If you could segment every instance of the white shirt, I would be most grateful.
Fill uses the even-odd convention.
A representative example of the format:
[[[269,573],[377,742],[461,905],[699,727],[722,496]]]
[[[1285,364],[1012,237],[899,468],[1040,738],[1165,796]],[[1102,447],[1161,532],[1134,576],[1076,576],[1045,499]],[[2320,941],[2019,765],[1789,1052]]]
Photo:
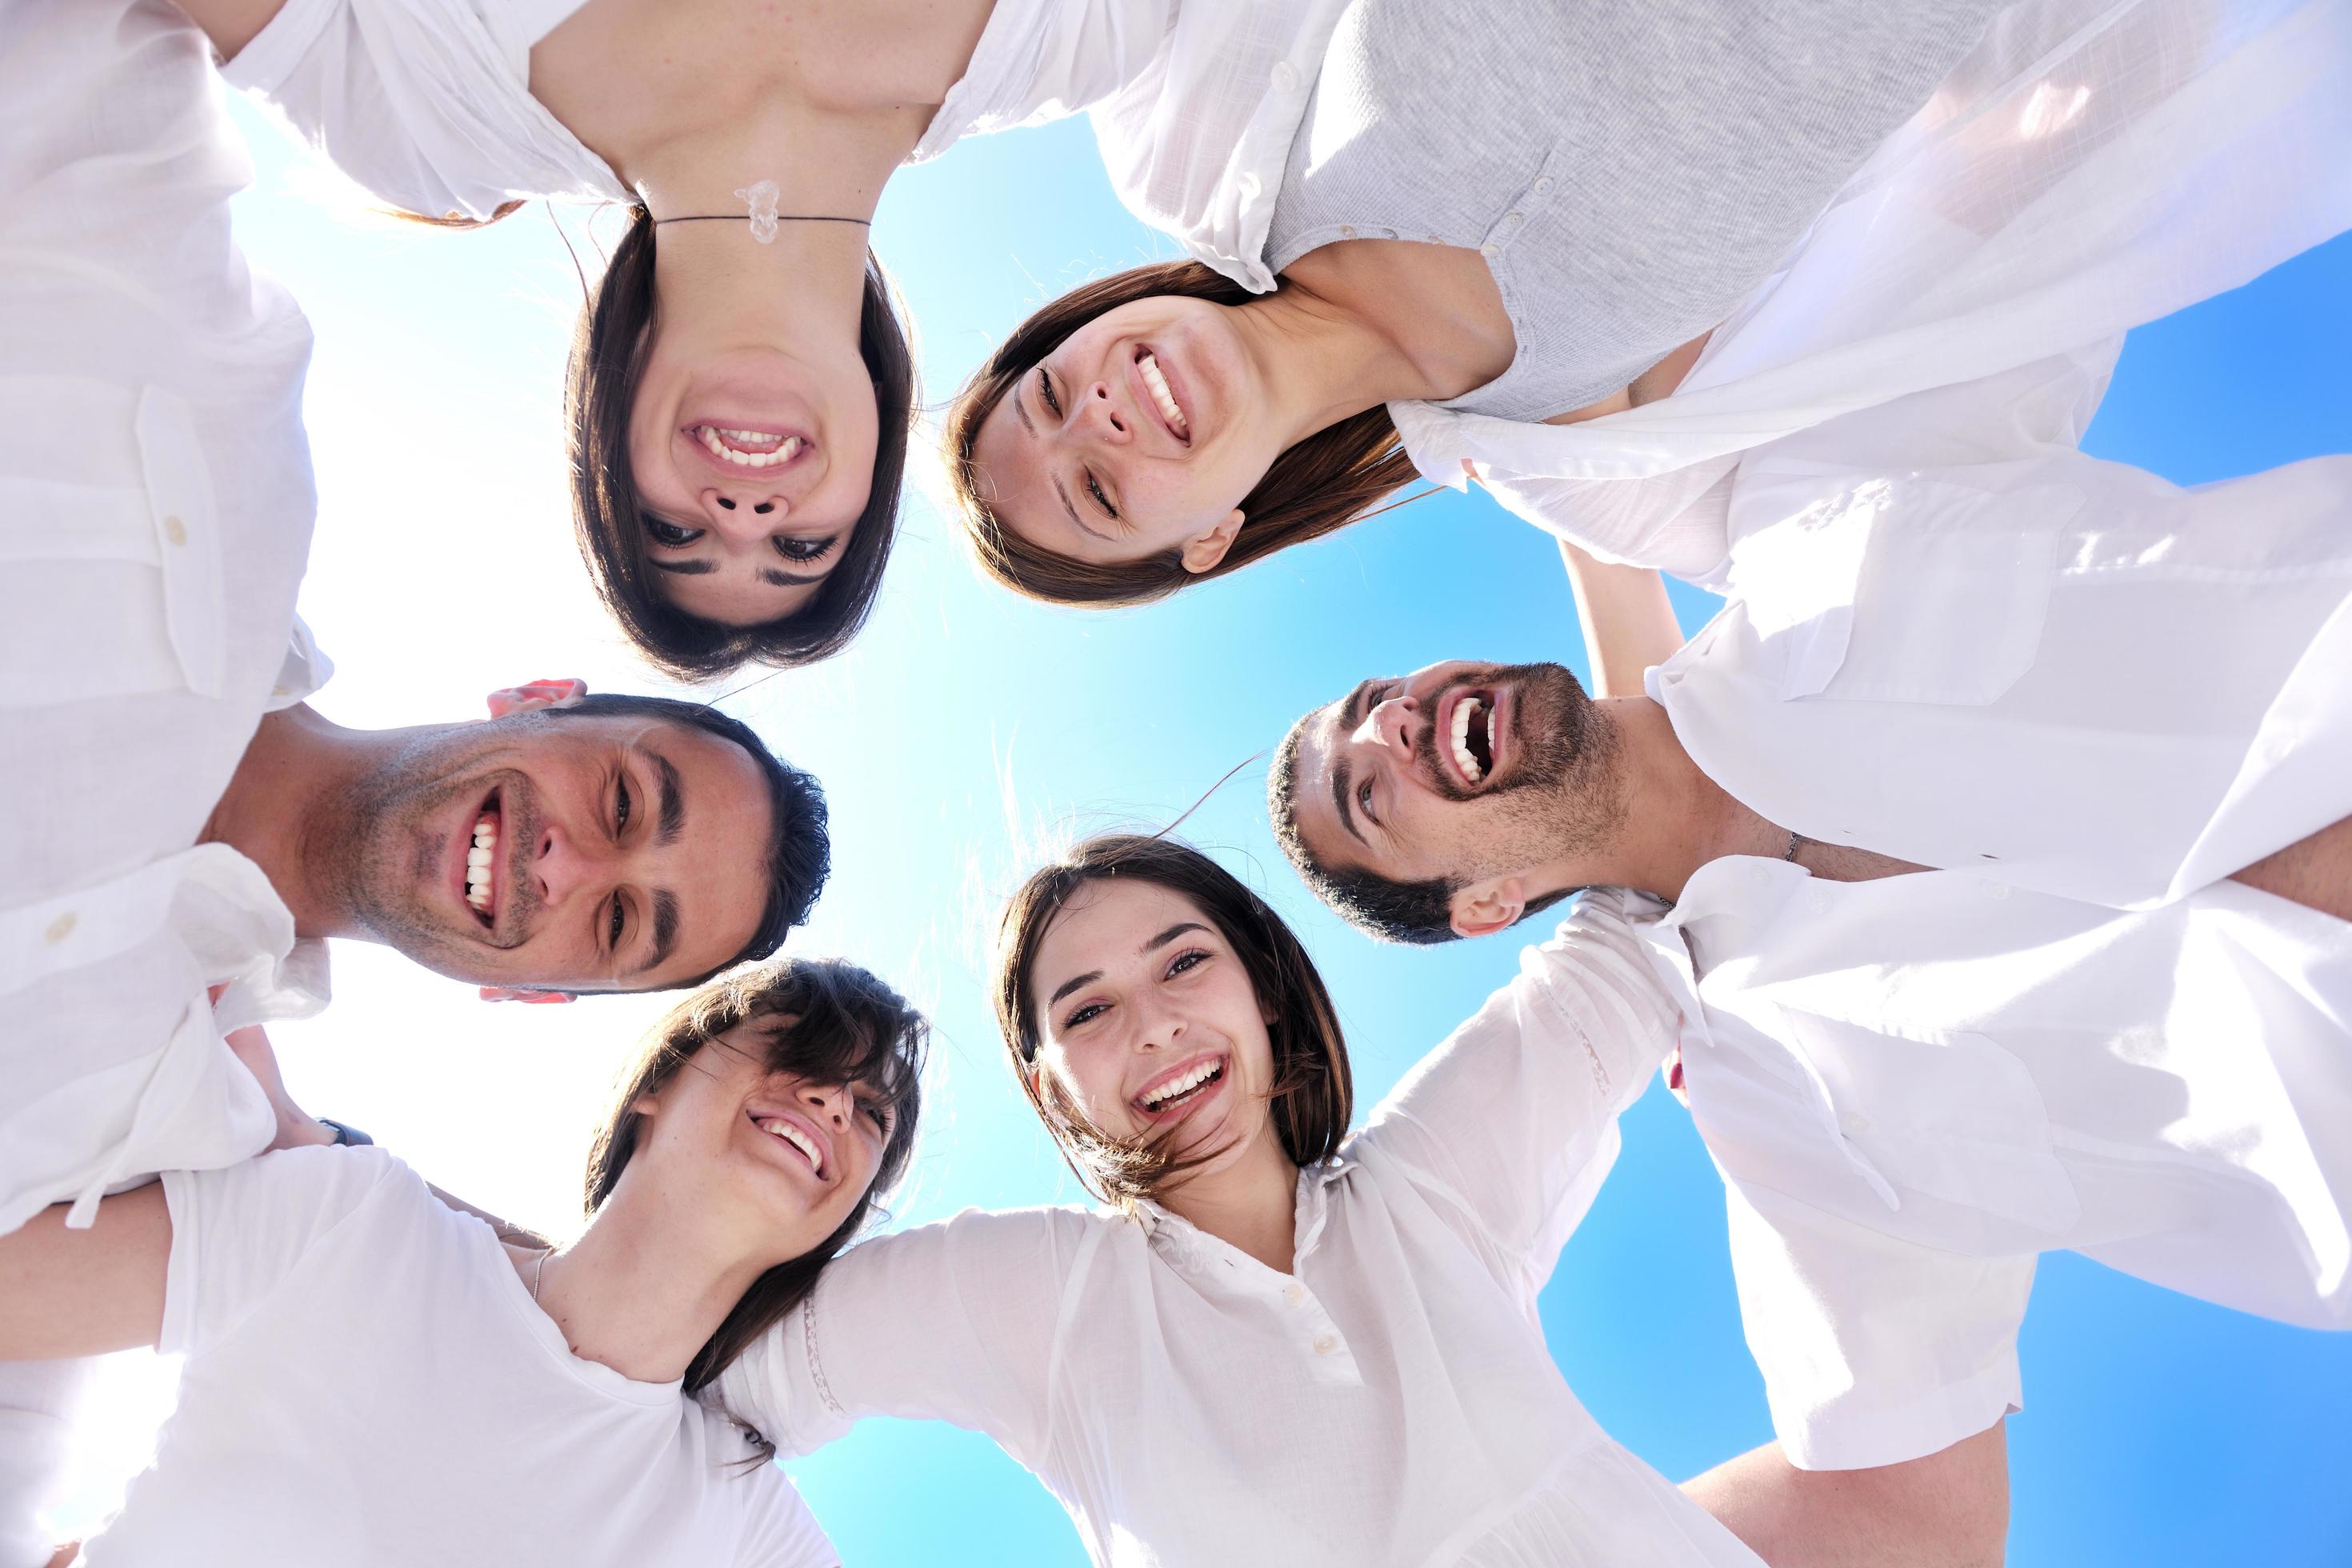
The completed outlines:
[[[1501,420],[1411,403],[1390,405],[1409,452],[1430,480],[1462,487],[1465,459],[1505,508],[1603,558],[1654,566],[1715,586],[1727,558],[1724,480],[1747,450],[1837,416],[1941,385],[1977,380],[2113,338],[2126,329],[2240,284],[2352,224],[2352,97],[2342,85],[2352,58],[2352,10],[2333,0],[2029,0],[2003,16],[1921,113],[1860,170],[1784,264],[1711,339],[1697,365],[1672,396],[1571,426]]]
[[[223,1171],[164,1174],[173,1226],[161,1350],[184,1355],[177,1409],[163,1428],[152,1466],[131,1484],[122,1511],[84,1547],[87,1568],[205,1568],[333,1562],[340,1568],[415,1568],[427,1563],[557,1563],[587,1568],[828,1568],[839,1561],[792,1485],[730,1422],[681,1395],[678,1383],[644,1384],[570,1352],[562,1329],[539,1308],[488,1225],[445,1207],[413,1172],[382,1150],[326,1148],[283,1151]]]
[[[1727,608],[1645,679],[1695,763],[1753,811],[1804,836],[2121,909],[2180,898],[2352,814],[2352,456],[2326,457],[2192,490],[2057,443],[2008,448],[1980,426],[2015,408],[2020,379],[2046,374],[2043,389],[2083,384],[2081,366],[2048,365],[1850,416],[1753,454],[1731,486]],[[1981,460],[1937,461],[1973,443]]]
[[[1756,1560],[1717,1523],[1601,1432],[1570,1393],[1540,1335],[1536,1298],[1616,1155],[1616,1121],[1670,1046],[1674,1016],[1613,898],[1587,899],[1514,981],[1416,1068],[1331,1162],[1300,1173],[1294,1272],[1282,1275],[1154,1205],[1138,1219],[1071,1208],[967,1214],[852,1247],[828,1269],[812,1300],[749,1351],[720,1381],[725,1402],[791,1453],[813,1449],[872,1415],[940,1418],[988,1434],[1061,1499],[1097,1563],[1743,1564]]]
[[[229,199],[250,180],[245,147],[223,117],[205,38],[177,10],[155,1],[5,0],[8,46],[0,55],[0,1233],[51,1203],[73,1198],[82,1225],[109,1184],[159,1169],[225,1164],[266,1145],[275,1121],[264,1097],[220,1037],[239,1024],[312,1011],[324,1001],[323,950],[295,942],[292,918],[257,866],[230,847],[195,843],[264,712],[300,699],[326,672],[293,613],[315,508],[299,398],[311,340],[306,321],[284,291],[250,273],[229,237]],[[234,983],[216,1021],[205,991]]]
[[[2014,1343],[2039,1251],[2070,1247],[2141,1279],[2223,1305],[2311,1327],[2352,1328],[2352,925],[2228,880],[2151,910],[2115,911],[1951,870],[1833,883],[1783,861],[1732,856],[1702,867],[1672,910],[1649,926],[1663,983],[1685,999],[1684,1080],[1694,1119],[1727,1184],[1732,1252],[1748,1340],[1764,1376],[1776,1432],[1792,1462],[1811,1468],[1868,1468],[1937,1452],[2022,1405]]]
[[[578,8],[578,0],[290,0],[226,68],[226,79],[274,105],[302,137],[381,200],[415,213],[484,217],[511,199],[635,200],[626,184],[529,93],[529,49]],[[1102,102],[1117,126],[1148,136],[1171,116],[1186,124],[1213,120],[1213,138],[1234,137],[1270,85],[1264,40],[1297,30],[1297,0],[998,0],[970,61],[908,159],[932,159],[964,136],[1056,119]],[[1146,146],[1136,150],[1122,191],[1131,202],[1164,200],[1214,232],[1223,154],[1202,164]],[[1286,128],[1256,163],[1278,173],[1289,140]],[[1304,107],[1306,86],[1297,83],[1291,125]],[[1294,53],[1319,61],[1320,41]],[[1117,131],[1106,132],[1106,149],[1125,145]],[[1338,0],[1314,0],[1336,20]]]

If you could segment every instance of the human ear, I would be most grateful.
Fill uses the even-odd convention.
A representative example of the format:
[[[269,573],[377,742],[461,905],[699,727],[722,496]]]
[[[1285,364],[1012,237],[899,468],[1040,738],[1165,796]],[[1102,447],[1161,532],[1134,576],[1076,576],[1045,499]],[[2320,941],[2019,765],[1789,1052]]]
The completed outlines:
[[[485,1002],[516,1002],[532,1005],[569,1004],[576,999],[572,994],[552,990],[485,986],[478,989],[479,998]]]
[[[1244,521],[1244,514],[1237,508],[1206,531],[1185,542],[1180,549],[1181,563],[1184,571],[1192,575],[1202,575],[1213,571],[1222,563]]]
[[[519,713],[554,708],[574,707],[587,696],[588,689],[584,682],[576,679],[539,680],[492,691],[486,699],[490,718],[498,719]]]
[[[1457,891],[1452,900],[1450,924],[1456,936],[1472,939],[1508,928],[1521,917],[1527,902],[1521,879],[1514,876],[1475,884]]]

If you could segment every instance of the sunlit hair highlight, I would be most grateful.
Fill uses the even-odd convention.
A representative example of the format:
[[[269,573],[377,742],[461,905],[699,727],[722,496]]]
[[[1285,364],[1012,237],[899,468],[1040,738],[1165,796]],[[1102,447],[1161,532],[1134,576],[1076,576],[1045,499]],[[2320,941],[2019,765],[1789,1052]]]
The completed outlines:
[[[1048,303],[1021,324],[971,377],[949,407],[943,429],[943,457],[950,496],[982,569],[1002,584],[1033,598],[1058,604],[1110,606],[1152,603],[1194,582],[1231,573],[1291,545],[1307,542],[1349,523],[1418,474],[1383,406],[1366,410],[1309,437],[1282,453],[1240,503],[1245,521],[1221,563],[1199,575],[1187,572],[1177,550],[1117,564],[1074,560],[1036,546],[1010,526],[991,500],[974,451],[980,430],[994,409],[1040,362],[1082,327],[1110,310],[1153,297],[1182,296],[1232,307],[1255,298],[1247,289],[1198,261],[1183,260],[1139,267],[1082,286]]]
[[[593,1215],[608,1199],[637,1150],[648,1117],[635,1108],[645,1097],[656,1093],[704,1047],[742,1026],[758,1026],[770,1067],[821,1084],[861,1084],[889,1109],[889,1129],[871,1184],[843,1224],[814,1249],[761,1274],[687,1367],[683,1387],[690,1394],[713,1382],[751,1344],[809,1296],[826,1264],[879,1212],[878,1203],[901,1179],[911,1155],[920,1108],[919,1081],[929,1034],[927,1021],[894,990],[862,967],[842,961],[788,958],[736,971],[687,995],[650,1029],[635,1058],[623,1073],[590,1152],[584,1181],[585,1211]]]
[[[1001,1033],[1019,1084],[1080,1182],[1097,1197],[1124,1208],[1167,1193],[1208,1156],[1170,1150],[1165,1136],[1140,1143],[1121,1140],[1092,1123],[1055,1077],[1038,1067],[1035,1057],[1045,1034],[1034,997],[1034,965],[1045,937],[1074,896],[1087,888],[1125,881],[1155,885],[1187,900],[1209,921],[1240,958],[1262,1008],[1273,1016],[1269,1029],[1274,1070],[1268,1113],[1286,1154],[1295,1165],[1312,1165],[1336,1152],[1352,1116],[1352,1079],[1343,1033],[1327,990],[1305,950],[1280,917],[1236,878],[1199,849],[1165,836],[1105,834],[1087,838],[1031,874],[1008,901],[1000,923],[991,988]]]

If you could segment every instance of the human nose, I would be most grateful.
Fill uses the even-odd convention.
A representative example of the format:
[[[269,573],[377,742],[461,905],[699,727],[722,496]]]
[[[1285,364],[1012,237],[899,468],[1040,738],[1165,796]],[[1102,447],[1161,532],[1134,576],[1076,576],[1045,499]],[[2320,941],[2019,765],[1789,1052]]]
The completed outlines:
[[[1133,1045],[1138,1052],[1153,1054],[1175,1050],[1186,1030],[1186,1021],[1181,1013],[1161,1002],[1156,995],[1150,995],[1131,1005],[1131,1016],[1135,1027]]]
[[[530,873],[537,883],[542,903],[550,909],[558,909],[585,889],[592,893],[610,881],[614,868],[598,845],[584,843],[552,823],[542,829],[535,847]]]
[[[851,1120],[851,1099],[849,1088],[846,1084],[821,1085],[803,1083],[797,1093],[803,1106],[837,1128],[846,1127]]]
[[[1390,754],[1398,763],[1409,763],[1412,757],[1416,726],[1423,721],[1419,700],[1408,693],[1400,693],[1375,704],[1369,711],[1355,738]]]
[[[772,485],[737,485],[707,487],[700,498],[704,519],[717,534],[732,545],[746,546],[761,543],[790,510],[790,500]]]
[[[1103,444],[1115,446],[1128,444],[1133,437],[1133,420],[1119,409],[1108,382],[1097,380],[1084,391],[1072,413],[1071,426],[1075,431]]]

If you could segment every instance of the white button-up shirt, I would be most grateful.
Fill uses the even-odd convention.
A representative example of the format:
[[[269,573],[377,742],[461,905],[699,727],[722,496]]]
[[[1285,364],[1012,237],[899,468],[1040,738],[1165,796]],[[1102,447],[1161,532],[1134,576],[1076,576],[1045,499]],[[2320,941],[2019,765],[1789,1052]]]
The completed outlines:
[[[1144,219],[1178,235],[1198,254],[1274,286],[1258,259],[1288,145],[1343,0],[997,0],[968,66],[927,128],[908,161],[934,158],[964,136],[1045,121],[1093,108],[1106,162],[1123,200]],[[289,0],[226,68],[228,79],[275,105],[300,135],[379,198],[412,212],[485,216],[512,199],[635,200],[620,177],[529,93],[529,49],[578,8],[579,0]]]
[[[1432,481],[1464,486],[1465,460],[1505,508],[1601,557],[1656,567],[1716,586],[1727,560],[1726,480],[1743,452],[1840,416],[1938,386],[1978,380],[2085,346],[2245,281],[2352,224],[2352,94],[2342,89],[2345,62],[2352,58],[2352,9],[2329,0],[2031,0],[2004,16],[1918,116],[1859,171],[1777,273],[1715,334],[1684,384],[1668,398],[1570,426],[1507,421],[1412,403],[1390,405],[1409,452]],[[1914,437],[1937,438],[1924,419]]]
[[[1617,1152],[1616,1121],[1672,1044],[1674,1013],[1614,896],[1588,897],[1515,979],[1412,1073],[1330,1163],[1300,1173],[1294,1270],[1280,1274],[1154,1205],[1137,1219],[1066,1208],[965,1215],[855,1247],[827,1268],[813,1297],[723,1375],[724,1402],[792,1453],[819,1447],[869,1414],[940,1418],[988,1434],[1055,1492],[1098,1563],[1743,1564],[1756,1559],[1714,1521],[1601,1431],[1570,1393],[1540,1337],[1536,1298]]]
[[[275,1121],[258,1088],[221,1040],[226,1027],[312,1010],[324,1000],[323,949],[296,943],[291,916],[257,868],[232,848],[196,841],[264,712],[301,699],[326,673],[293,614],[315,507],[299,401],[311,337],[285,292],[250,273],[230,238],[229,198],[250,180],[246,150],[223,116],[205,37],[169,5],[9,0],[0,68],[0,778],[8,805],[0,849],[0,1233],[66,1198],[83,1225],[110,1184],[164,1168],[218,1166],[262,1148]],[[217,1021],[205,993],[216,982],[233,985]]]
[[[2069,1247],[2149,1281],[2223,1305],[2316,1328],[2352,1325],[2352,924],[2227,880],[2150,910],[2115,911],[1954,870],[1831,883],[1783,861],[1731,856],[1701,868],[1675,908],[1649,926],[1663,983],[1685,998],[1684,1082],[1695,1121],[1727,1182],[1733,1258],[1748,1341],[1764,1375],[1776,1432],[1792,1462],[1814,1468],[1872,1468],[1940,1451],[2022,1404],[2014,1343],[2040,1251]]]

